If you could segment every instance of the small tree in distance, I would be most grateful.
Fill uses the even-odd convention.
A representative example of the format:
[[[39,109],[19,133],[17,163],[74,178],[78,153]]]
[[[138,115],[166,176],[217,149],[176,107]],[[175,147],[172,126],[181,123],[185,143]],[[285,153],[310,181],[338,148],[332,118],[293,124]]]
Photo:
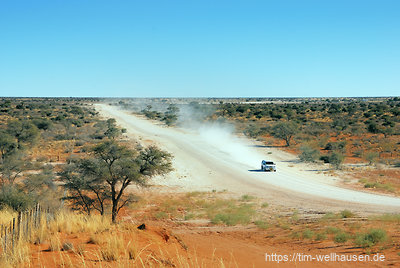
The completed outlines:
[[[301,149],[301,153],[299,156],[300,160],[304,162],[315,162],[320,156],[320,154],[318,150],[311,147],[307,145],[303,145],[305,146],[301,146],[300,151]]]
[[[279,122],[273,126],[272,131],[273,136],[277,138],[283,139],[286,143],[287,146],[290,146],[292,138],[298,131],[298,126],[296,123],[292,122]]]
[[[177,122],[178,118],[179,109],[176,105],[172,104],[171,103],[167,109],[167,110],[164,114],[164,116],[162,120],[169,126],[173,125]]]
[[[335,151],[333,151],[328,157],[329,163],[336,169],[340,169],[344,161],[344,157],[345,158],[343,154],[339,152]]]

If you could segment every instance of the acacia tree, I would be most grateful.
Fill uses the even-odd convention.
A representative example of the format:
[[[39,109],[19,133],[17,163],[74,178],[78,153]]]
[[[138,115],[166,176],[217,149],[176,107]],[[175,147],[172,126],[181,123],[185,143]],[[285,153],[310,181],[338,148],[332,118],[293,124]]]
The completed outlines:
[[[129,185],[134,184],[140,186],[146,186],[148,179],[156,175],[160,175],[168,173],[171,169],[171,155],[153,146],[144,149],[142,148],[131,149],[121,144],[114,140],[108,140],[97,145],[92,149],[90,158],[78,160],[74,168],[69,167],[69,170],[64,170],[65,173],[60,173],[61,179],[65,182],[64,187],[69,190],[69,195],[65,198],[74,200],[76,205],[81,206],[88,214],[92,208],[99,210],[101,214],[104,210],[104,206],[105,202],[111,202],[111,209],[112,221],[115,222],[120,209],[133,200],[132,196],[125,194],[125,190]]]
[[[178,118],[179,109],[176,105],[172,104],[171,103],[167,109],[167,110],[164,114],[164,116],[162,120],[169,126],[173,125],[177,122]]]
[[[100,191],[105,188],[100,184],[98,184],[89,177],[84,175],[86,173],[82,163],[86,160],[80,159],[79,160],[73,161],[63,168],[63,170],[59,173],[61,181],[64,183],[63,186],[69,193],[61,199],[70,201],[74,209],[85,211],[89,216],[93,209],[98,210],[102,216],[104,213],[105,191]],[[97,198],[93,198],[96,194]]]
[[[39,132],[38,128],[29,120],[9,120],[7,126],[7,131],[10,135],[14,136],[17,140],[18,146],[18,148],[21,148],[24,143],[32,144],[38,137],[40,133]]]
[[[15,181],[27,167],[27,164],[23,154],[22,153],[18,151],[8,156],[3,160],[1,161],[0,166],[0,186],[2,186],[6,184],[13,185]]]
[[[276,124],[275,124],[273,128],[272,129],[272,133],[274,137],[283,139],[284,140],[285,140],[287,146],[290,146],[292,138],[298,131],[298,126],[296,123],[292,122],[280,122]]]
[[[123,131],[116,126],[116,120],[113,118],[111,118],[106,121],[107,127],[107,129],[104,134],[110,139],[114,139],[118,137],[122,132]]]
[[[2,162],[9,156],[13,153],[14,153],[17,147],[17,144],[14,138],[15,137],[13,137],[4,131],[0,131],[0,155],[1,155],[0,159],[1,161],[0,162]]]

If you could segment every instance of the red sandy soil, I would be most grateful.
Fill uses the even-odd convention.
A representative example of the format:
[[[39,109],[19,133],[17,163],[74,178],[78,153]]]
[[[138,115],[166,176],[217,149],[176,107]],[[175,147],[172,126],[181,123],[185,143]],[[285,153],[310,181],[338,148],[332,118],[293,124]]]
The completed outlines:
[[[136,227],[142,222],[133,218],[138,216],[131,211],[124,211],[121,220],[126,224],[109,231],[113,234],[123,236],[126,244],[134,243],[144,264],[144,267],[151,265],[155,267],[181,267],[179,259],[185,259],[184,263],[196,264],[195,267],[220,267],[221,259],[225,267],[377,267],[400,266],[400,243],[396,242],[400,236],[397,224],[384,227],[391,235],[392,246],[375,250],[369,252],[350,243],[342,244],[336,244],[329,238],[322,241],[289,238],[289,233],[297,230],[302,231],[306,227],[313,231],[317,231],[322,228],[335,225],[331,220],[324,223],[300,223],[292,225],[289,231],[272,225],[268,230],[261,230],[253,225],[228,227],[210,225],[207,221],[199,220],[184,222],[175,222],[168,220],[157,221],[146,220],[146,230],[137,230]],[[101,261],[99,250],[101,246],[90,243],[90,234],[61,234],[61,241],[73,243],[75,249],[83,246],[85,250],[84,258],[73,251],[48,251],[49,244],[31,245],[32,256],[31,267],[62,267],[63,262],[65,266],[82,267],[82,257],[86,267],[143,267],[139,261],[129,260],[125,255],[121,255],[119,262],[111,262]],[[305,260],[305,256],[328,255],[335,253],[339,255],[352,255],[373,257],[378,251],[380,255],[384,255],[385,261],[366,261],[352,262],[328,261],[322,262]],[[266,253],[270,254],[285,255],[290,259],[293,254],[301,254],[304,261],[266,261]],[[359,231],[360,225],[356,221],[344,222],[344,226],[354,224],[355,231]],[[365,228],[377,228],[376,224],[368,223],[361,226]],[[343,222],[338,222],[343,226]]]

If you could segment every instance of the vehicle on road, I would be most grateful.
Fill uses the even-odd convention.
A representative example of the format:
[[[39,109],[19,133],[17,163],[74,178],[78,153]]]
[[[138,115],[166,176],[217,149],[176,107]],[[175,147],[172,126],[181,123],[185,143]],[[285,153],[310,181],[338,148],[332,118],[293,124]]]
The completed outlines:
[[[272,161],[270,161],[262,160],[261,165],[261,170],[265,171],[276,172],[276,164]]]

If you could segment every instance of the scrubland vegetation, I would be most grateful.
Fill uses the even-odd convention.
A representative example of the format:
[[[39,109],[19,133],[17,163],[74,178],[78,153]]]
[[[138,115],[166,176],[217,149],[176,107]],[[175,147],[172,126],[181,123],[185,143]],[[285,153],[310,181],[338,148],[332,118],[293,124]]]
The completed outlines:
[[[72,267],[90,267],[96,263],[101,263],[106,267],[168,267],[172,265],[179,267],[227,267],[228,261],[215,256],[199,256],[192,244],[180,237],[179,230],[190,228],[190,232],[196,233],[210,230],[205,235],[217,235],[227,229],[230,237],[250,237],[256,244],[266,237],[270,242],[278,245],[283,242],[296,244],[298,248],[327,249],[319,253],[329,253],[332,247],[345,252],[350,248],[361,254],[372,254],[378,252],[395,252],[399,250],[397,242],[398,233],[399,215],[390,214],[362,217],[348,210],[315,215],[311,217],[296,210],[279,211],[257,198],[250,195],[244,195],[238,198],[232,196],[227,192],[214,192],[166,193],[162,194],[149,191],[143,192],[137,190],[137,201],[125,207],[123,213],[125,219],[113,224],[110,217],[96,213],[89,214],[70,211],[66,208],[58,210],[47,220],[43,214],[42,224],[27,238],[18,242],[12,251],[0,258],[0,264],[4,267],[21,264],[40,266],[66,265]],[[10,209],[1,212],[6,218],[10,218],[15,214]],[[143,223],[147,224],[143,228],[138,228]]]
[[[398,165],[400,134],[400,99],[396,97],[383,99],[329,99],[325,100],[321,99],[289,103],[241,104],[221,103],[217,108],[216,115],[235,120],[248,136],[258,138],[274,137],[283,140],[285,143],[279,143],[273,140],[270,141],[271,145],[281,145],[290,146],[293,142],[294,148],[301,156],[302,160],[309,161],[321,160],[332,164],[337,167],[347,158],[370,163],[382,163],[394,166]]]
[[[169,115],[173,116],[175,123],[179,123],[183,120],[208,120],[221,121],[228,120],[235,123],[237,129],[250,137],[264,140],[272,146],[290,147],[301,155],[301,159],[305,161],[322,161],[333,164],[338,168],[345,160],[362,161],[372,164],[377,163],[382,163],[394,166],[398,166],[400,134],[400,100],[397,96],[393,98],[335,98],[323,99],[319,98],[311,99],[222,99],[209,100],[203,99],[187,103],[173,104],[171,100],[163,99],[146,100],[149,104],[141,110],[136,103],[130,104],[129,100],[120,101],[119,105],[143,113],[146,117],[163,121]],[[189,114],[188,118],[183,118]]]
[[[316,215],[311,218],[307,215],[302,215],[296,210],[277,213],[265,203],[253,196],[245,195],[240,198],[229,198],[229,194],[222,192],[194,192],[176,196],[167,195],[141,199],[138,203],[133,205],[132,209],[139,207],[146,207],[150,202],[158,205],[149,207],[146,218],[178,222],[189,222],[198,219],[207,219],[209,224],[229,226],[240,225],[253,225],[262,230],[266,230],[272,234],[279,234],[279,239],[285,239],[320,241],[330,241],[336,244],[345,244],[365,249],[366,252],[377,251],[387,248],[396,248],[396,241],[392,240],[391,235],[384,229],[388,229],[397,237],[396,227],[400,220],[399,214],[387,214],[364,218],[346,209],[335,213],[331,212],[320,215]]]
[[[171,168],[171,156],[155,147],[142,148],[139,144],[135,147],[119,138],[124,130],[117,127],[114,119],[101,120],[95,111],[87,105],[90,99],[6,99],[0,101],[0,119],[1,123],[0,134],[0,209],[2,209],[2,224],[8,225],[17,212],[25,211],[38,204],[56,213],[62,209],[71,208],[89,215],[95,210],[102,216],[106,214],[111,217],[112,222],[116,222],[119,211],[130,202],[135,201],[135,197],[125,192],[126,188],[131,184],[146,186],[147,178],[169,172]],[[56,236],[50,236],[50,250],[59,248]],[[84,228],[90,227],[90,222],[81,218]],[[57,224],[57,219],[51,224]],[[10,255],[3,251],[3,255]],[[66,220],[67,225],[71,222]]]
[[[39,203],[51,213],[45,214],[42,223],[29,237],[17,241],[11,250],[6,252],[2,243],[0,267],[27,266],[51,267],[55,265],[74,267],[90,267],[98,263],[108,267],[225,267],[230,262],[215,255],[199,256],[175,231],[186,225],[195,232],[206,229],[244,227],[246,234],[254,240],[268,238],[271,243],[291,242],[303,247],[354,248],[360,253],[398,251],[398,227],[400,216],[396,214],[379,215],[367,218],[347,210],[337,212],[310,214],[291,209],[281,210],[250,195],[236,197],[227,192],[154,193],[150,191],[125,191],[130,184],[146,187],[148,179],[159,174],[165,174],[171,170],[171,155],[154,147],[146,147],[128,142],[114,120],[102,120],[90,105],[92,99],[0,99],[0,225],[8,225],[17,215]],[[230,120],[248,136],[262,140],[270,146],[281,146],[299,154],[301,161],[325,161],[337,168],[350,159],[366,162],[370,165],[377,163],[396,168],[399,152],[399,117],[400,101],[397,97],[377,101],[349,100],[330,100],[293,103],[217,103],[211,104],[189,103],[190,107],[201,114],[197,120]],[[140,110],[150,118],[163,120],[167,125],[179,124],[179,116],[182,106],[166,103],[164,112],[157,112],[148,107]],[[377,188],[394,192],[398,190],[396,182],[392,185],[357,174],[366,188]],[[383,179],[390,176],[380,169],[367,171]],[[237,231],[230,236],[242,237],[243,233]],[[219,235],[218,231],[210,231],[212,235]]]
[[[338,170],[349,181],[359,180],[359,185],[365,189],[397,194],[400,190],[400,99],[396,97],[389,98],[344,98],[276,99],[217,99],[177,100],[159,99],[147,100],[148,105],[142,109],[136,102],[132,103],[128,100],[122,101],[118,104],[142,114],[149,118],[163,121],[167,114],[173,114],[174,124],[180,125],[196,122],[232,123],[235,127],[236,131],[261,142],[266,146],[276,147],[298,155],[300,161],[323,165],[327,165],[332,171]]]

